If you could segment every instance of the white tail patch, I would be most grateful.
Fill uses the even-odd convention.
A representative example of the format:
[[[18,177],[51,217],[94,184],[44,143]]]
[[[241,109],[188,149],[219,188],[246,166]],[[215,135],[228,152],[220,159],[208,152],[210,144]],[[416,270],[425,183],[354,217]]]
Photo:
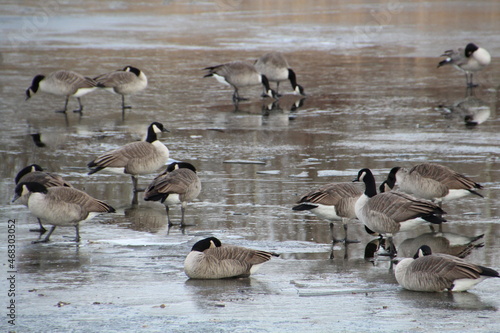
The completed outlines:
[[[214,73],[213,76],[214,77],[218,80],[217,81],[223,84],[227,85],[231,86],[230,85],[225,78],[225,77],[219,75]]]

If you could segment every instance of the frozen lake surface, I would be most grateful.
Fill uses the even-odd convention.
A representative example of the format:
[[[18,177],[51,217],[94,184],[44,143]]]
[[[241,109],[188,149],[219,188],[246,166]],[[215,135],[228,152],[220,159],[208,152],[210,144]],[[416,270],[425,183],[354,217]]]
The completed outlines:
[[[86,1],[74,6],[56,0],[43,5],[35,1],[9,1],[1,6],[0,64],[0,159],[3,163],[0,192],[1,305],[4,310],[8,303],[7,221],[16,219],[16,326],[10,326],[4,314],[0,328],[20,332],[380,332],[476,332],[499,332],[500,280],[487,280],[465,294],[430,294],[405,291],[396,283],[389,261],[380,258],[374,262],[365,260],[365,251],[375,242],[358,221],[349,226],[349,235],[361,243],[334,246],[332,260],[329,225],[311,214],[291,211],[299,196],[317,186],[331,182],[351,181],[362,167],[372,169],[379,184],[393,167],[428,162],[444,164],[484,185],[483,198],[471,196],[445,204],[447,222],[444,231],[471,237],[485,234],[467,260],[500,270],[500,190],[498,96],[500,69],[496,59],[500,51],[500,1],[438,1],[416,2],[388,1],[243,1],[239,0],[191,1],[159,1]],[[85,165],[99,154],[127,143],[142,139],[150,122],[160,121],[171,131],[160,138],[168,146],[172,159],[189,161],[197,167],[203,188],[197,200],[187,206],[187,229],[168,228],[164,205],[143,201],[140,193],[135,204],[129,176],[100,173],[89,176]],[[16,172],[33,162],[61,175],[75,186],[117,208],[117,213],[100,216],[81,226],[81,244],[70,243],[74,228],[57,228],[48,244],[31,244],[39,235],[29,231],[37,222],[24,206],[11,204]],[[24,102],[25,92],[35,75],[69,68],[90,77],[126,66],[136,66],[145,72],[150,83],[146,90],[126,99],[133,107],[122,116],[120,96],[100,91],[83,96],[83,115],[53,113],[64,104],[64,98],[41,93]],[[261,87],[242,89],[242,95],[251,99],[235,108],[231,102],[232,89],[203,76],[202,68],[235,60],[252,61],[264,53],[278,50],[285,53],[308,97],[293,96],[288,82],[280,85],[281,100],[260,99]],[[281,253],[249,279],[206,281],[187,280],[182,264],[193,243],[208,236],[217,236],[222,242]],[[436,68],[443,50],[464,46],[472,41],[488,49],[494,59],[488,69],[474,76],[478,87],[466,92],[464,75],[450,67]],[[395,235],[396,247],[430,231],[427,227]],[[466,115],[474,116],[480,124],[470,127],[463,122]],[[139,177],[140,185],[147,185],[156,175]],[[172,207],[171,218],[180,220],[180,207]],[[70,99],[69,111],[78,105],[75,99]],[[335,233],[343,233],[340,223],[335,223]],[[34,144],[36,134],[45,146]]]

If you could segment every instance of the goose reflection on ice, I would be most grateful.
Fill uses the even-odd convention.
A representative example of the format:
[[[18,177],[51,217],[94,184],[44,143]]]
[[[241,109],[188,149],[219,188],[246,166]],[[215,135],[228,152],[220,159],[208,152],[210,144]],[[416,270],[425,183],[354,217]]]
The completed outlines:
[[[442,253],[464,258],[470,254],[473,250],[484,246],[485,243],[477,242],[484,237],[484,234],[476,236],[469,236],[448,232],[435,232],[437,233],[428,232],[414,238],[408,238],[399,244],[398,249],[398,256],[403,257],[412,257],[422,245],[428,245],[434,253]]]
[[[444,112],[446,118],[452,118],[457,117],[465,122],[466,127],[470,128],[478,125],[486,121],[491,115],[491,107],[483,100],[475,96],[472,88],[467,89],[466,97],[450,106],[444,105],[440,105],[440,109]]]

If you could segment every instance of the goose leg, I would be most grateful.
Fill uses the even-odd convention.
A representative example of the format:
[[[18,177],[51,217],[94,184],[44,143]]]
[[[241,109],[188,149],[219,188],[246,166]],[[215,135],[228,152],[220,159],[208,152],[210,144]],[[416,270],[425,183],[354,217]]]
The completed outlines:
[[[42,224],[40,219],[38,217],[37,219],[39,224],[39,228],[37,229],[29,229],[30,232],[39,232],[40,234],[44,234],[47,230]]]
[[[39,240],[31,242],[34,244],[39,243],[46,243],[48,242],[51,235],[56,228],[56,226],[52,226],[47,235],[43,240]]]
[[[342,218],[343,227],[345,232],[345,236],[344,240],[345,244],[354,243],[358,243],[361,241],[357,240],[352,240],[348,239],[347,228],[348,230],[348,226],[347,222],[350,220]]]
[[[239,94],[238,90],[235,86],[235,90],[233,94],[233,103],[237,104],[240,101],[249,100],[246,98],[240,97]]]
[[[133,107],[129,105],[125,105],[125,98],[123,94],[122,96],[122,110],[126,109],[130,109]]]
[[[57,110],[54,112],[59,113],[66,113],[68,103],[69,99],[69,96],[66,96],[65,105],[63,110]]]
[[[131,176],[133,185],[133,191],[136,192],[144,192],[145,190],[145,188],[138,188],[138,179],[136,175],[133,175]]]
[[[390,257],[393,258],[396,256],[397,252],[395,245],[394,245],[392,236],[388,236],[387,238],[389,254]]]
[[[78,243],[80,242],[79,228],[79,224],[78,222],[75,226],[76,232],[76,236],[74,240],[74,241]]]
[[[184,219],[185,214],[186,206],[185,202],[182,202],[181,205],[181,220],[180,224],[181,226],[185,226]]]
[[[76,113],[81,113],[83,110],[83,105],[82,105],[80,97],[77,97],[77,100],[79,104],[79,109],[76,109],[72,111]]]
[[[165,205],[166,209],[167,219],[169,228],[170,227],[173,225],[173,224],[170,219],[169,214],[169,209],[168,205]]]

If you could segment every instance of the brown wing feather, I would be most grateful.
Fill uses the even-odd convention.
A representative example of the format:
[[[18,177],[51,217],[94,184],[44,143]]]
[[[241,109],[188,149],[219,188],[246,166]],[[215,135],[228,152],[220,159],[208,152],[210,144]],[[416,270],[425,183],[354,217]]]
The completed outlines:
[[[438,206],[431,202],[415,198],[402,192],[393,191],[391,192],[387,192],[381,193],[371,198],[367,203],[369,210],[381,213],[398,222],[405,221],[409,219],[416,218],[423,214],[440,213],[444,213]],[[391,201],[391,205],[387,205],[387,201]]]
[[[73,85],[73,84],[78,88],[89,88],[96,87],[96,83],[93,79],[85,77],[75,72],[71,71],[66,71],[60,70],[62,71],[57,71],[53,73],[54,78],[67,84]]]
[[[476,279],[480,277],[481,270],[477,265],[471,264],[459,258],[448,255],[440,254],[434,254],[429,256],[425,256],[421,258],[416,259],[411,266],[411,273],[418,272],[427,272],[431,271],[440,276],[451,284],[454,280],[461,279]]]
[[[440,182],[445,185],[450,189],[463,189],[482,188],[481,185],[476,183],[463,175],[458,173],[450,168],[436,164],[425,163],[414,166],[409,173],[416,172],[423,177],[430,178]]]
[[[94,78],[95,81],[107,88],[111,88],[125,84],[129,83],[137,78],[136,74],[132,72],[124,71],[116,71],[104,74],[103,74]]]
[[[152,144],[145,141],[140,141],[127,144],[122,147],[104,154],[95,159],[92,163],[96,166],[105,167],[125,167],[129,161],[134,160],[140,160],[149,156],[155,152],[154,148]]]
[[[189,189],[190,185],[198,181],[198,177],[191,169],[181,168],[168,173],[165,172],[156,177],[148,187],[145,196],[148,197],[160,194],[168,194],[172,193],[183,194]]]
[[[327,205],[332,205],[336,206],[343,198],[350,197],[358,197],[364,192],[359,186],[355,184],[345,183],[334,183],[332,184],[328,184],[312,191],[303,196],[297,203],[302,203],[306,202]]]
[[[48,189],[48,193],[55,202],[64,202],[77,205],[81,207],[88,212],[113,212],[114,210],[111,206],[100,200],[94,198],[82,191],[73,188],[65,187],[52,187]]]

